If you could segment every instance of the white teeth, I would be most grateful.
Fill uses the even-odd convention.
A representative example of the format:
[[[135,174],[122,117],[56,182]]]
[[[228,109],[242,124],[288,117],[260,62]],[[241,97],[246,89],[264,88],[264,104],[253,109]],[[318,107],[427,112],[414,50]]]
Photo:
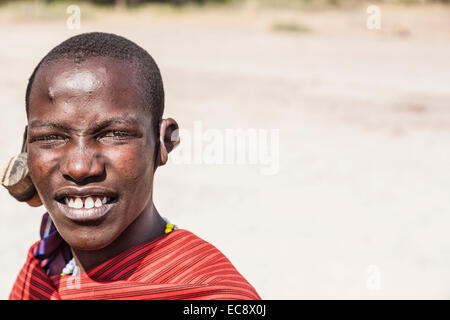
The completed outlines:
[[[83,202],[81,198],[77,197],[76,196],[74,203],[74,208],[80,209],[83,208]]]
[[[94,207],[94,201],[92,197],[89,197],[85,199],[84,206],[87,209],[89,209]]]
[[[96,198],[95,204],[94,202],[95,207],[99,207],[102,206],[103,202],[102,204],[102,200],[99,199],[101,198]]]
[[[66,205],[72,208],[79,209],[83,208],[88,209],[101,207],[102,205],[107,203],[110,199],[111,198],[107,197],[90,196],[86,198],[76,197],[66,197],[65,196],[64,201]]]

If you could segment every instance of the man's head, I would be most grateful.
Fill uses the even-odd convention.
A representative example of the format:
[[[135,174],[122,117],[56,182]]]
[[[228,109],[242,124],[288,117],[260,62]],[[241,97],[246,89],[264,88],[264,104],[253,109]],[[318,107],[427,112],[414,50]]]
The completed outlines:
[[[143,212],[149,212],[152,202],[153,175],[157,166],[167,162],[167,155],[178,142],[170,138],[178,126],[173,119],[161,120],[164,107],[164,94],[161,76],[157,65],[147,52],[130,41],[115,35],[100,33],[91,33],[76,36],[67,40],[52,50],[37,66],[29,82],[26,98],[28,125],[27,141],[28,161],[31,177],[42,200],[63,238],[74,248],[84,250],[99,250],[110,244],[135,222]]]

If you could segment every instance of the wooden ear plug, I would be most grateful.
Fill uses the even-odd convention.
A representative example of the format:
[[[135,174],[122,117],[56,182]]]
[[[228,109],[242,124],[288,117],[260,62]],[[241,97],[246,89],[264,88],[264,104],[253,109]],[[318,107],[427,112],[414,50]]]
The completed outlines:
[[[0,179],[1,183],[15,199],[21,202],[27,202],[30,206],[35,207],[41,206],[42,202],[38,194],[29,174],[29,170],[27,164],[27,152],[23,152],[12,158],[4,168],[0,172]]]

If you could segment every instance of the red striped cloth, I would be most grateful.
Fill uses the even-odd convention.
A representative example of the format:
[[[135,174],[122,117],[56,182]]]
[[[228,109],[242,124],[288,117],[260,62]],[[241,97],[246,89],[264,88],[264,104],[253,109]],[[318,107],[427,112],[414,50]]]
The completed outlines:
[[[256,291],[243,277],[220,251],[212,245],[186,230],[178,229],[151,241],[132,247],[100,265],[89,272],[76,276],[48,276],[33,253],[37,243],[30,248],[26,262],[18,276],[9,298],[13,300],[57,299],[95,300],[162,299],[166,300],[181,299],[185,300],[192,299],[204,300],[215,299],[223,299],[256,300],[260,298]]]

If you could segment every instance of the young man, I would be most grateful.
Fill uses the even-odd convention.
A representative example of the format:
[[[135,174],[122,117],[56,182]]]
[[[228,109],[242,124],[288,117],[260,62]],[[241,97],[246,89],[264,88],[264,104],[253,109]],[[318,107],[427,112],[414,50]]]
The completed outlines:
[[[26,94],[26,106],[28,125],[25,133],[29,172],[38,195],[48,212],[43,217],[41,228],[41,239],[31,247],[25,264],[18,276],[9,299],[260,299],[255,290],[237,271],[226,257],[213,246],[186,230],[176,229],[162,218],[153,204],[153,179],[156,168],[165,164],[169,153],[179,142],[177,134],[178,125],[174,119],[162,119],[164,107],[164,93],[162,79],[156,63],[146,51],[127,39],[112,34],[88,33],[70,38],[49,52],[38,65],[30,78]]]

